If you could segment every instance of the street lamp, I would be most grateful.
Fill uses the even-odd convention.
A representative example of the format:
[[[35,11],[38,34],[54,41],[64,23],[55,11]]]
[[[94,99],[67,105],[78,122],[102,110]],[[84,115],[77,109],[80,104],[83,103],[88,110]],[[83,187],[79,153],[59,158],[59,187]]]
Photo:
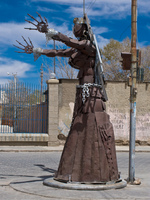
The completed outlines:
[[[14,78],[14,98],[15,96],[14,101],[14,127],[13,128],[15,133],[16,129],[16,124],[17,112],[16,99],[16,93],[17,85],[16,87],[17,81],[17,71],[16,73],[12,73],[12,74]],[[8,73],[7,71],[7,75],[10,75],[9,71]]]
[[[43,64],[42,64],[40,69],[41,73],[40,71],[41,75],[40,74],[41,79],[41,85],[40,98],[40,103],[42,103],[42,95],[43,81]]]

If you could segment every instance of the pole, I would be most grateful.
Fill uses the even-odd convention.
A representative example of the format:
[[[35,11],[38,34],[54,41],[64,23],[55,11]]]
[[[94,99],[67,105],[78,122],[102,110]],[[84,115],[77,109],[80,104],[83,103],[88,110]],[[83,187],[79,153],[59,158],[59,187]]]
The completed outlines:
[[[55,75],[56,71],[55,67],[56,69],[55,65],[56,67],[55,60],[55,56],[54,58],[54,73]],[[55,45],[55,39],[54,42],[54,50],[56,48]]]
[[[17,76],[17,71],[14,75],[13,73],[14,79],[14,91],[15,89],[14,94],[15,98],[14,103],[15,103],[14,108],[14,132],[18,131],[17,130],[17,122],[16,124],[17,116],[17,107],[16,102],[17,104],[16,97],[17,97],[16,92],[17,94],[16,89],[17,89],[16,85],[17,81],[16,82]]]
[[[83,0],[83,17],[85,13],[85,0]]]
[[[40,75],[41,79],[41,89],[40,100],[40,104],[42,101],[42,94],[43,82],[43,64],[42,64],[40,69],[41,71],[41,77]]]
[[[14,132],[18,131],[17,130],[17,104],[16,106],[17,102],[17,99],[16,101],[17,95],[17,72],[14,74],[13,72],[12,74],[14,78],[14,103],[13,114],[14,119],[13,122],[14,120],[13,124],[14,122],[13,131]],[[8,71],[7,73],[9,75],[10,75]]]
[[[130,89],[130,136],[129,155],[129,183],[130,181],[132,185],[135,180],[135,145],[136,127],[136,97],[137,93],[136,84],[136,80],[137,62],[137,53],[136,48],[137,30],[137,0],[132,0],[132,5],[131,3],[132,9],[132,16],[131,41],[131,63],[131,70],[130,70],[132,81],[132,85]]]

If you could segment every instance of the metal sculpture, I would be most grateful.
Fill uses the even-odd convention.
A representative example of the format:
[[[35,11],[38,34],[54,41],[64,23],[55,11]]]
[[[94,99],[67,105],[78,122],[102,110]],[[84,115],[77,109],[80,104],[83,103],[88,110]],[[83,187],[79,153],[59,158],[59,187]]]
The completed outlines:
[[[21,47],[24,53],[34,53],[35,56],[45,55],[48,57],[62,56],[63,57],[69,57],[69,64],[73,67],[79,70],[78,76],[79,82],[76,89],[76,97],[73,117],[69,133],[66,141],[57,172],[54,179],[58,181],[67,182],[92,183],[100,183],[105,184],[110,181],[116,183],[119,179],[115,147],[115,143],[113,127],[110,121],[109,116],[106,112],[106,107],[104,102],[107,100],[107,96],[104,92],[104,84],[102,84],[102,77],[97,77],[102,75],[102,70],[100,70],[99,74],[94,74],[98,72],[95,68],[96,64],[96,56],[98,50],[94,41],[91,37],[88,24],[86,18],[74,18],[74,26],[73,30],[74,34],[78,39],[72,39],[53,29],[48,29],[48,24],[47,19],[43,20],[40,14],[39,15],[41,21],[36,20],[33,16],[29,15],[35,22],[25,20],[35,26],[35,28],[26,28],[30,30],[37,30],[42,33],[45,33],[47,40],[53,39],[54,40],[60,41],[70,47],[69,49],[49,50],[48,49],[34,48],[32,43],[29,39],[31,45],[30,46],[24,38],[26,46],[18,42],[23,48]],[[100,63],[99,67],[103,63]]]

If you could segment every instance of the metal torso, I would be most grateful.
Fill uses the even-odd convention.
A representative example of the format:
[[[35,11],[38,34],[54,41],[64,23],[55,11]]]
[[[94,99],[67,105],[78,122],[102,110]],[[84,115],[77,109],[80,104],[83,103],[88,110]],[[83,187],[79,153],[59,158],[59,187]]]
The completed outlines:
[[[74,53],[73,53],[69,59],[69,64],[73,67],[77,69],[79,69],[78,77],[79,79],[79,84],[81,84],[81,85],[85,83],[94,83],[94,72],[95,60],[95,56],[91,56],[84,53],[79,50],[78,50]]]

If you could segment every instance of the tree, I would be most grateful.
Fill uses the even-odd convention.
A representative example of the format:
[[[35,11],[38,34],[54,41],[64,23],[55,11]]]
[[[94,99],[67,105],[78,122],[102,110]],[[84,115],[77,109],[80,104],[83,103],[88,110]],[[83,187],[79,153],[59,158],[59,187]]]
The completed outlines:
[[[141,50],[141,67],[145,68],[144,69],[144,81],[149,82],[150,82],[150,55],[149,57],[150,53],[150,46],[146,46],[148,47],[143,47]]]
[[[57,57],[53,58],[49,58],[49,59],[48,63],[46,59],[43,59],[44,77],[47,81],[50,77],[50,74],[54,72],[54,58],[55,60],[55,71],[57,78],[61,78],[76,79],[77,77],[78,70],[75,70],[77,69],[71,67],[68,63],[68,58],[64,57]],[[56,49],[60,49],[69,48],[66,45],[58,43],[56,43]]]
[[[102,58],[104,66],[105,79],[108,80],[119,81],[123,81],[127,79],[127,75],[129,74],[129,71],[126,71],[122,70],[122,66],[120,60],[121,62],[121,52],[130,52],[130,39],[128,38],[126,38],[122,43],[113,39],[111,39],[109,43],[105,46],[104,47],[101,51],[102,54]]]
[[[123,70],[122,68],[122,64],[120,61],[122,60],[121,55],[122,52],[130,52],[131,46],[131,42],[129,38],[128,37],[121,42],[120,42],[116,40],[112,39],[110,41],[104,48],[100,50],[101,52],[103,64],[104,68],[105,80],[120,81],[127,81],[127,78],[130,72],[129,70]],[[56,57],[56,76],[59,78],[66,78],[73,79],[77,77],[78,70],[75,69],[71,67],[68,63],[68,58]],[[140,48],[141,52],[141,67],[144,68],[144,81],[150,81],[150,46],[148,46]],[[53,67],[54,63],[53,58],[49,58],[49,62],[46,62],[46,60],[43,61],[45,70],[44,77],[45,75],[46,80],[50,78],[50,75],[53,71]],[[57,45],[57,49],[61,48],[63,46]]]
[[[56,71],[55,71],[57,78],[63,78],[72,79],[76,79],[77,77],[78,70],[75,69],[71,67],[68,63],[68,58],[58,57],[56,57],[55,63]],[[47,80],[50,78],[51,73],[55,72],[54,71],[53,67],[54,63],[53,59],[55,58],[49,58],[49,62],[48,62],[45,60],[43,60],[44,79]]]
[[[121,52],[130,52],[131,46],[131,42],[129,38],[126,38],[121,42],[111,39],[109,43],[101,50],[102,54],[102,58],[104,66],[105,79],[107,80],[120,81],[126,81],[127,79],[128,74],[129,76],[130,71],[122,70],[122,66],[120,60],[122,60],[121,56]],[[150,46],[148,46],[140,48],[141,52],[141,63],[140,67],[144,69],[144,81],[150,82]]]

